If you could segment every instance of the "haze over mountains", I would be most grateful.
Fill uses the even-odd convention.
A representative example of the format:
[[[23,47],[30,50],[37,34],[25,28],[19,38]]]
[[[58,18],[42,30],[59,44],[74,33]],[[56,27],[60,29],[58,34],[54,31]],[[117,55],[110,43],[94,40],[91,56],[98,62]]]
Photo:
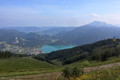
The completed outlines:
[[[120,0],[0,0],[0,80],[120,80]]]
[[[34,32],[35,33],[39,33],[41,35],[50,35],[50,36],[61,33],[70,31],[76,28],[74,27],[58,27],[60,26],[54,27],[56,26],[50,27],[52,26],[46,27],[48,26],[44,27],[38,27],[32,26],[34,27],[0,27],[0,29],[5,29],[14,30],[26,33]]]
[[[105,39],[116,37],[116,38],[120,38],[120,27],[115,26],[110,24],[105,23],[107,22],[94,21],[94,22],[78,27],[1,27],[0,32],[0,41],[6,41],[10,43],[11,45],[14,42],[16,38],[19,39],[19,43],[15,43],[18,44],[21,46],[23,45],[23,44],[27,46],[28,44],[28,46],[32,45],[33,46],[37,45],[38,46],[40,44],[44,45],[51,44],[51,43],[55,45],[55,44],[59,45],[59,44],[63,45],[70,44],[80,45],[94,42]],[[33,33],[30,33],[31,32]],[[6,37],[7,36],[9,37]],[[39,43],[36,43],[37,42]]]
[[[115,38],[120,38],[120,27],[115,26],[110,24],[104,23],[106,22],[95,21],[89,24],[78,27],[73,30],[63,34],[54,36],[54,38],[62,39],[66,41],[70,42],[74,44],[80,45],[89,43],[94,42],[96,41],[105,39],[110,38],[117,37]]]
[[[0,41],[3,41],[7,43],[8,44],[15,45],[23,47],[35,47],[40,46],[47,43],[48,45],[51,41],[49,37],[44,35],[40,35],[36,33],[26,33],[13,30],[0,29]]]

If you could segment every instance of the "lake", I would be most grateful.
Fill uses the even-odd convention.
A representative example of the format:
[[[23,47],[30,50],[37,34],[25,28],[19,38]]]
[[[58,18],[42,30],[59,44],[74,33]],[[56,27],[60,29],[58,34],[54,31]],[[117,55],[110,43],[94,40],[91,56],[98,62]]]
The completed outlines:
[[[59,50],[71,48],[75,47],[77,45],[70,45],[58,46],[44,45],[46,46],[41,47],[40,50],[45,53],[50,53],[50,52]]]

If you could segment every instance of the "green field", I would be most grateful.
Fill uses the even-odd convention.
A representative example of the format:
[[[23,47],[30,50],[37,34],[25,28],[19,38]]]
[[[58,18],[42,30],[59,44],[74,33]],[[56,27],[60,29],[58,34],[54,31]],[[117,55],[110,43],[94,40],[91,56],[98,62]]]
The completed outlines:
[[[103,62],[102,61],[98,62],[96,61],[92,61],[84,60],[75,62],[71,64],[65,66],[79,67],[82,68],[87,67],[91,67],[103,65],[108,64],[119,62],[120,62],[120,56],[116,57],[107,58],[109,59]]]
[[[54,79],[54,77],[59,80],[63,80],[63,76],[60,76],[60,72],[62,72],[61,70],[65,68],[66,67],[76,67],[80,68],[91,67],[98,66],[106,64],[117,63],[115,62],[120,62],[120,58],[118,57],[119,58],[113,57],[108,59],[107,61],[103,62],[89,61],[85,60],[76,62],[68,65],[60,66],[56,66],[48,63],[44,61],[37,60],[29,57],[21,57],[16,58],[12,58],[0,59],[0,77],[11,77],[18,76],[31,75],[40,74],[39,77],[36,77],[43,80],[52,80],[53,77]],[[96,71],[94,71],[83,75],[83,77],[86,76],[94,76],[89,74],[92,74],[90,73],[96,74]],[[102,73],[107,73],[104,71],[105,70],[101,71],[101,75],[102,77]],[[115,69],[109,69],[109,71],[113,70]],[[53,75],[56,74],[56,77]],[[46,75],[47,73],[47,77]],[[80,76],[79,78],[81,78]],[[31,78],[30,80],[32,80]],[[35,80],[34,78],[33,80]],[[87,78],[86,80],[88,80]],[[115,70],[116,72],[116,69]]]
[[[18,75],[33,74],[42,73],[55,71],[55,66],[52,65],[46,62],[37,60],[32,58],[26,57],[22,57],[24,58],[12,58],[4,59],[0,59],[0,76],[14,76]]]

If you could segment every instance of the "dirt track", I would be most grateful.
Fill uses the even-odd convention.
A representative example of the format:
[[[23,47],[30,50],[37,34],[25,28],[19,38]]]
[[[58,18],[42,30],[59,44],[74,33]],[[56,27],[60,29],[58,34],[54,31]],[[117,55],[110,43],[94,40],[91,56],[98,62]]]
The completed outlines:
[[[89,72],[95,70],[99,70],[107,68],[111,68],[116,66],[120,66],[120,62],[116,63],[115,63],[103,65],[95,67],[84,68],[85,73],[86,72]]]
[[[62,74],[60,72],[56,72],[54,73],[46,73],[42,74],[30,75],[20,76],[9,78],[3,78],[5,77],[0,78],[0,80],[55,80]]]

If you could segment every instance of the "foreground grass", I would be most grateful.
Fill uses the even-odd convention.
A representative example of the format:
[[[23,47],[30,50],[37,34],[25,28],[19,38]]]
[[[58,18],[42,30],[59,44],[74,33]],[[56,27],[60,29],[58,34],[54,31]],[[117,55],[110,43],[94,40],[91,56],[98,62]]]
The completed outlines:
[[[120,80],[120,65],[119,67],[115,67],[107,69],[105,69],[97,70],[85,73],[84,74],[80,76],[75,79],[71,77],[70,80]],[[54,72],[52,73],[47,73],[35,75],[31,75],[20,77],[13,78],[15,77],[11,78],[12,79],[18,80],[16,79],[25,80],[68,80],[64,78],[61,74],[62,73]],[[9,77],[8,79],[10,79]]]
[[[120,80],[120,66],[118,66],[116,67],[110,68],[98,70],[90,71],[92,72],[87,72],[80,76],[75,79],[71,77],[71,79],[69,80]],[[61,75],[60,75],[55,79],[54,78],[54,77],[52,74],[50,78],[50,76],[39,77],[41,80],[67,80],[68,79],[66,79]],[[49,79],[47,78],[49,77]]]
[[[92,61],[84,60],[73,63],[65,66],[65,67],[67,66],[70,67],[68,66],[73,67],[81,67],[79,68],[91,67],[103,65],[108,64],[119,62],[120,62],[120,56],[116,57],[109,58],[108,60],[107,60],[103,62]]]
[[[50,64],[46,62],[37,60],[32,58],[25,57],[23,58],[12,58],[4,59],[0,59],[0,77],[11,76],[24,75],[31,74],[35,74],[49,72],[53,72],[54,71],[55,73],[56,66]]]
[[[32,58],[26,57],[22,58],[14,58],[4,59],[0,59],[0,77],[10,77],[19,76],[32,75],[43,74],[43,76],[38,76],[39,79],[38,80],[47,80],[51,79],[52,80],[55,76],[55,80],[63,80],[63,76],[60,76],[60,72],[63,71],[61,70],[68,66],[69,67],[76,67],[81,68],[90,67],[99,66],[101,65],[113,63],[120,62],[120,57],[116,58],[117,57],[109,58],[107,61],[103,62],[90,61],[86,60],[73,63],[73,64],[62,66],[58,66],[52,65],[46,62],[37,60]],[[96,72],[91,72],[93,73],[88,73],[84,75],[83,76],[83,77],[88,76],[94,76],[89,74],[96,74]],[[59,76],[58,74],[54,75],[53,73],[58,73],[59,71]],[[36,80],[38,79],[28,79],[31,80]],[[104,74],[104,71],[99,73],[101,73],[101,76],[103,72]],[[110,71],[111,71],[111,69],[107,70]],[[46,73],[48,74],[50,75],[46,75]],[[100,80],[102,79],[97,79]],[[112,70],[114,70],[113,68]],[[118,80],[120,80],[119,78]]]
[[[120,80],[120,67],[114,67],[116,68],[112,68],[100,70],[90,72],[83,75],[77,78],[76,80]],[[70,79],[72,80],[72,78]]]

